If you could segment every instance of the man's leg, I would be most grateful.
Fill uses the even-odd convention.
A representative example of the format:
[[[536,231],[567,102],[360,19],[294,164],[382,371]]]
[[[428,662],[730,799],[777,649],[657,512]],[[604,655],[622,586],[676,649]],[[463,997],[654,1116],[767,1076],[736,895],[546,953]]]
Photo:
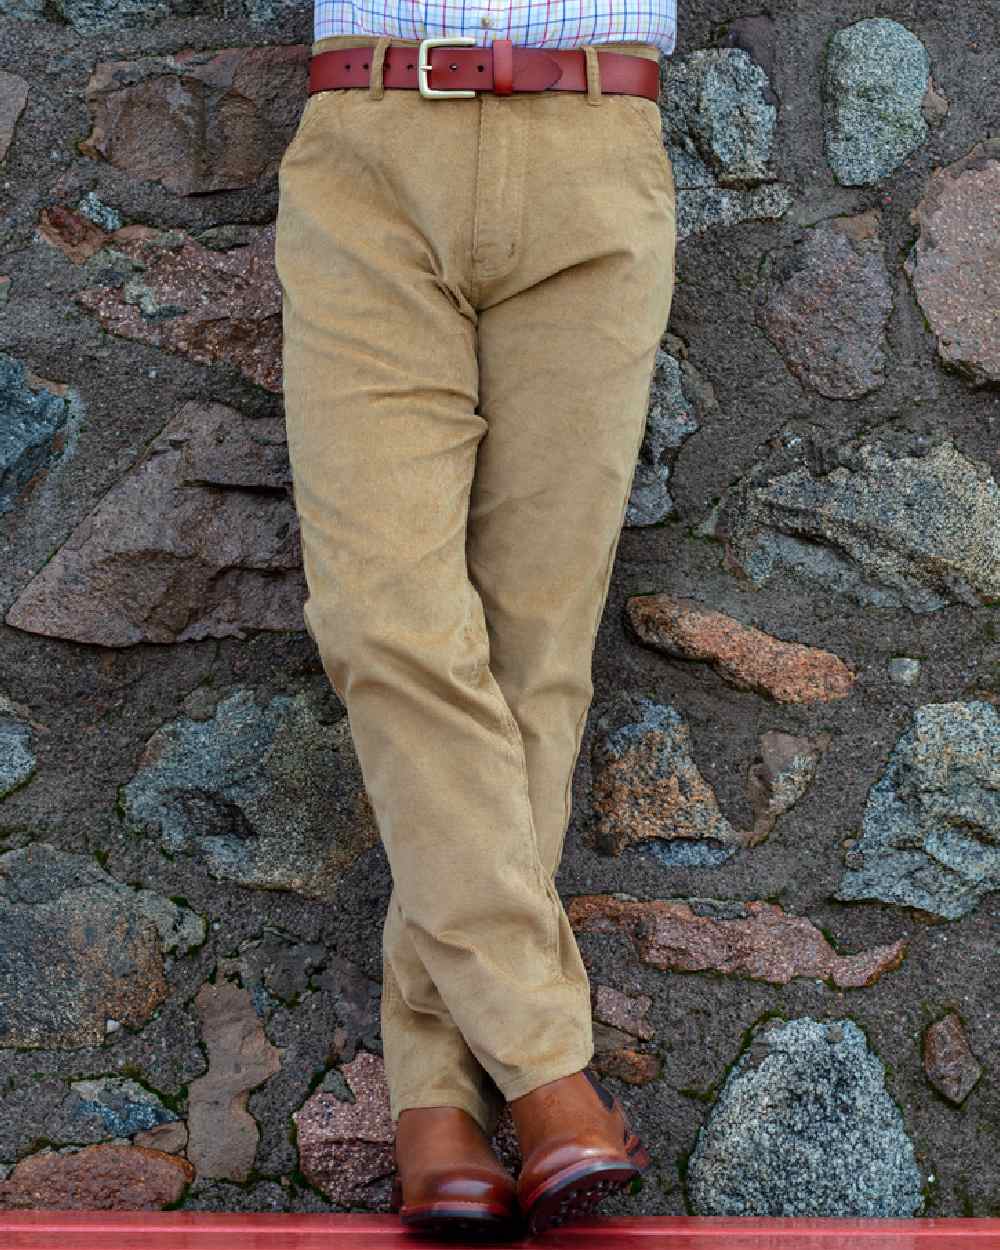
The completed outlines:
[[[542,862],[550,875],[557,869],[571,812],[571,784],[592,693],[592,656],[647,416],[655,353],[667,324],[674,281],[675,197],[668,158],[651,128],[658,118],[653,102],[605,95],[598,107],[589,107],[584,96],[570,93],[516,101],[486,97],[484,126],[510,127],[515,109],[524,164],[521,177],[524,199],[516,243],[516,261],[487,269],[478,286],[480,410],[489,428],[479,450],[470,508],[468,555],[470,575],[483,600],[490,637],[490,666],[519,725],[526,752],[532,806]]]
[[[654,102],[608,95],[592,103],[578,94],[522,100],[484,99],[483,131],[515,131],[504,144],[490,144],[479,176],[495,183],[496,199],[483,201],[485,250],[479,260],[475,298],[479,319],[480,409],[489,429],[479,451],[469,516],[469,571],[486,608],[492,670],[518,723],[524,745],[539,852],[547,874],[556,872],[570,815],[572,778],[592,693],[591,660],[645,425],[656,350],[667,323],[674,281],[675,191]],[[519,1202],[534,1232],[588,1211],[651,1162],[620,1104],[584,1070],[536,1086],[510,1102],[524,1161],[516,1183]],[[515,186],[523,200],[520,213],[504,216]]]
[[[303,611],[332,683],[345,703],[366,784],[393,872],[395,921],[387,917],[385,954],[392,972],[383,1030],[392,1110],[443,1103],[485,1116],[479,1061],[507,1098],[583,1066],[591,1056],[588,986],[574,937],[537,847],[521,733],[490,668],[483,604],[468,576],[465,552],[469,494],[486,422],[477,411],[476,312],[467,299],[481,100],[454,100],[437,109],[412,92],[386,92],[381,101],[349,89],[316,98],[282,164],[277,259],[285,294],[287,427],[309,595]]]

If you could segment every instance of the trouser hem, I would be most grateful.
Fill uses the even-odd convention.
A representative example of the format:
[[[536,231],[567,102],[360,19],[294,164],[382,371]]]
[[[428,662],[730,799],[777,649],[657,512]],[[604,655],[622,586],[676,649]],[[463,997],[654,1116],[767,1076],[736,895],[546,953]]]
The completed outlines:
[[[490,1106],[485,1099],[471,1097],[465,1092],[456,1091],[452,1093],[436,1093],[432,1095],[399,1096],[390,1098],[390,1114],[395,1126],[402,1111],[408,1109],[444,1106],[455,1107],[465,1111],[472,1117],[487,1136],[491,1137],[495,1131],[497,1118],[496,1109]]]
[[[578,1072],[588,1065],[593,1057],[594,1049],[592,1045],[567,1051],[557,1062],[523,1073],[512,1081],[505,1081],[500,1087],[505,1099],[509,1102],[530,1092],[544,1084]]]

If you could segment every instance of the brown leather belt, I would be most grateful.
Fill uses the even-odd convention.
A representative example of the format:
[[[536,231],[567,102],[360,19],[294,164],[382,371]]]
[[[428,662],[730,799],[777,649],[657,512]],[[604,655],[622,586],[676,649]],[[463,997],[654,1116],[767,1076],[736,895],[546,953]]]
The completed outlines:
[[[387,47],[383,64],[383,85],[387,88],[417,89],[427,98],[468,98],[484,91],[502,95],[549,90],[587,91],[586,60],[583,48],[560,49],[518,46],[508,39],[498,39],[486,46],[475,46],[472,36],[424,39],[419,47],[400,45]],[[659,93],[659,61],[646,57],[601,50],[597,51],[601,93],[641,95],[655,101]],[[309,93],[369,85],[371,46],[328,50],[310,58]]]

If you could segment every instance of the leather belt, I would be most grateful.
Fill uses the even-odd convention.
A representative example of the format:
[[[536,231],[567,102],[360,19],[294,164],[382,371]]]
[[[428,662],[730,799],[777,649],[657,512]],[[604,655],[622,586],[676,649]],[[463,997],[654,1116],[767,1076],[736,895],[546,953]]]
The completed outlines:
[[[475,46],[472,35],[424,39],[418,48],[401,44],[387,48],[383,64],[383,85],[387,88],[418,89],[427,98],[469,98],[486,91],[501,95],[548,90],[587,91],[586,58],[582,48],[558,49],[514,45],[510,39],[498,39],[485,46]],[[657,101],[659,93],[659,62],[648,57],[598,50],[601,93],[639,95]],[[310,60],[309,93],[352,87],[368,87],[373,45],[331,50],[316,54]]]

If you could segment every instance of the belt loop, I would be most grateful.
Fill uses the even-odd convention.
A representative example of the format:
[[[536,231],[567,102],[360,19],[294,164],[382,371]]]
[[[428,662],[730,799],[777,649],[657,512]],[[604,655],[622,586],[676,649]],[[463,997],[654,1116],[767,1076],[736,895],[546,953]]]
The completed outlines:
[[[602,100],[602,95],[600,79],[600,70],[597,49],[589,45],[585,45],[583,49],[585,61],[587,88],[587,105],[599,105]]]
[[[391,36],[379,36],[373,48],[370,66],[370,78],[368,92],[369,99],[380,100],[384,97],[383,74],[383,64],[386,52],[391,43]]]

